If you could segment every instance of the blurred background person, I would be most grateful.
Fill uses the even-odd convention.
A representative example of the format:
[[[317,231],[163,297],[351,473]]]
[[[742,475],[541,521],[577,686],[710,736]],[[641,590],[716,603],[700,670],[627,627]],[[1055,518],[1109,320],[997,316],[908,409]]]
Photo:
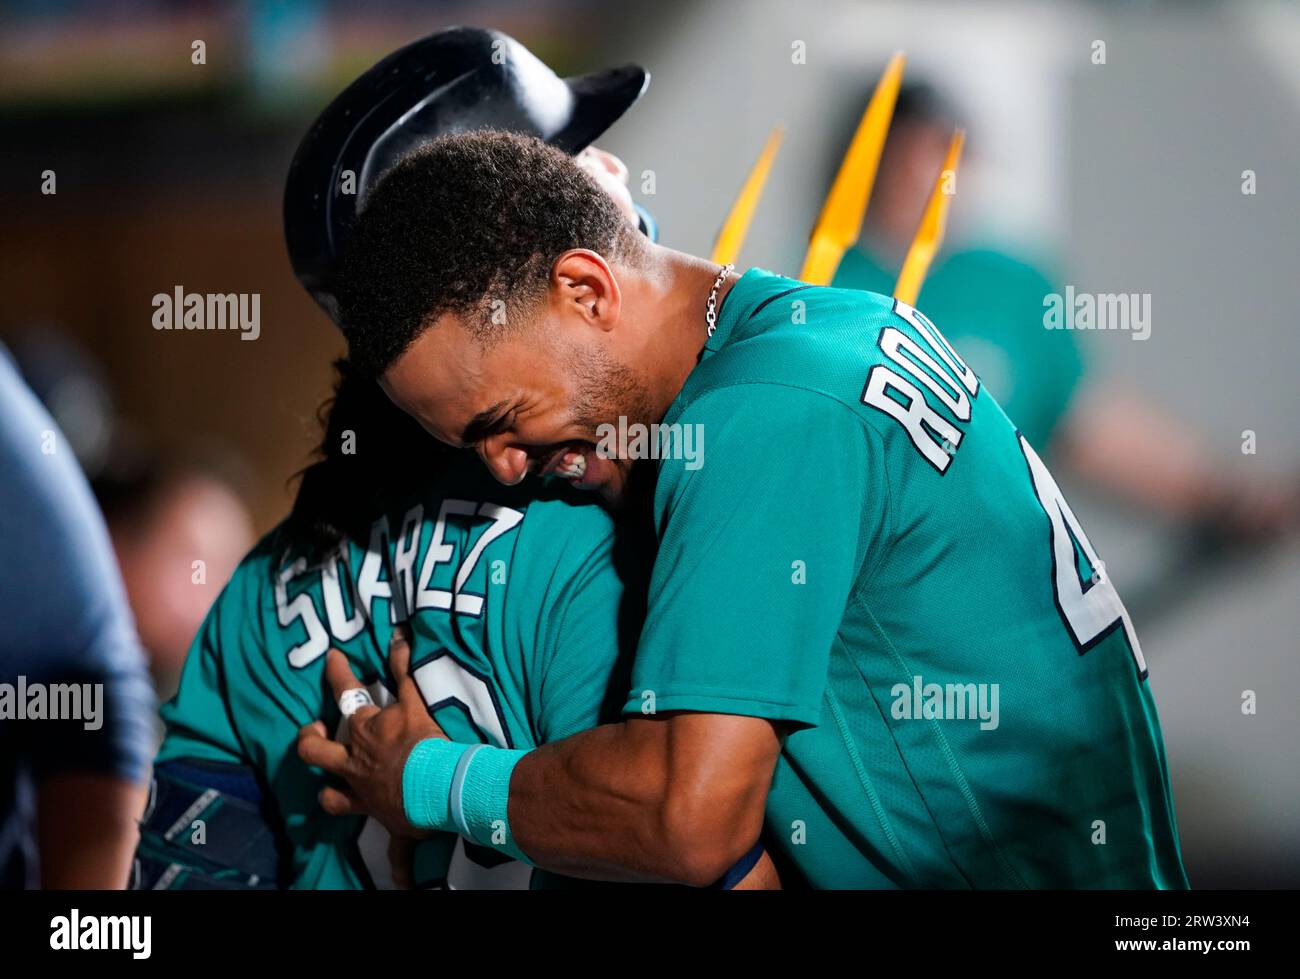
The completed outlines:
[[[1046,319],[1050,298],[1065,292],[1033,257],[1013,254],[1002,245],[949,240],[931,265],[916,304],[941,327],[1032,445],[1046,452],[1057,471],[1068,469],[1130,507],[1159,513],[1183,524],[1202,538],[1201,547],[1265,545],[1300,527],[1300,477],[1261,479],[1244,467],[1228,468],[1212,458],[1190,427],[1159,407],[1135,387],[1090,374],[1074,329],[1047,329]],[[890,295],[933,188],[942,170],[953,130],[964,125],[961,112],[927,81],[912,78],[900,90],[858,247],[848,250],[832,284]],[[978,137],[967,143],[965,153],[978,152]],[[1143,612],[1140,595],[1134,614]]]
[[[187,652],[208,610],[255,539],[251,517],[233,480],[208,460],[141,454],[129,464],[116,467],[96,480],[93,487],[105,518],[142,643],[146,651],[160,700],[169,699],[174,692]]]
[[[115,400],[104,372],[84,347],[55,324],[45,323],[20,331],[12,342],[12,352],[24,379],[57,423],[88,479],[104,518],[160,702],[173,694],[188,648],[211,604],[255,539],[252,518],[244,499],[247,480],[237,456],[216,449],[199,436],[192,437],[186,450],[159,445],[118,416]]]
[[[0,882],[5,888],[124,888],[146,796],[145,782],[154,745],[154,702],[143,658],[101,516],[64,437],[19,376],[6,350],[0,345],[0,623],[0,697],[8,701],[0,713]],[[53,685],[82,684],[77,716],[55,716]],[[33,693],[46,699],[38,711]]]

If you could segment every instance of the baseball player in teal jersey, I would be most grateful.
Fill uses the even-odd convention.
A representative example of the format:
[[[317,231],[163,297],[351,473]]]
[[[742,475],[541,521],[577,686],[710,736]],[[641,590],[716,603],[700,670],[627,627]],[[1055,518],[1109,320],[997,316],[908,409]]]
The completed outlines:
[[[354,725],[350,748],[305,736],[299,754],[348,780],[351,793],[324,793],[331,813],[372,812],[395,830],[448,829],[553,870],[586,876],[707,881],[745,849],[760,824],[783,860],[783,878],[822,887],[1185,887],[1161,737],[1139,643],[1105,569],[1046,469],[933,322],[881,295],[808,286],[755,270],[739,278],[709,262],[637,240],[572,162],[531,139],[480,132],[439,139],[399,164],[374,192],[339,281],[351,358],[437,438],[476,449],[502,483],[548,472],[621,499],[639,458],[658,466],[653,508],[660,541],[624,719],[532,751],[463,747],[383,710]],[[500,225],[494,215],[519,199],[556,216],[550,225]],[[508,327],[486,322],[488,296],[513,310]]]
[[[639,629],[652,544],[637,548],[638,535],[625,525],[617,539],[627,558],[615,566],[612,522],[590,499],[577,506],[563,485],[539,492],[501,489],[470,459],[429,460],[429,440],[366,379],[343,367],[317,462],[305,472],[293,514],[247,558],[215,606],[191,651],[178,696],[163,711],[169,729],[156,766],[155,788],[137,857],[137,887],[351,887],[386,883],[389,862],[377,826],[326,821],[314,801],[324,781],[289,752],[298,730],[322,715],[335,727],[341,706],[357,711],[365,697],[353,669],[380,703],[389,688],[410,690],[420,713],[463,739],[511,749],[558,738],[616,716],[627,681],[619,628]],[[318,118],[296,153],[285,191],[286,238],[295,275],[331,316],[333,266],[363,196],[402,151],[441,130],[496,124],[542,135],[578,158],[638,231],[653,234],[653,222],[628,194],[626,166],[588,144],[640,96],[649,77],[635,65],[562,80],[517,42],[498,32],[456,27],[418,40],[387,57],[345,90]],[[430,885],[446,880],[455,837],[445,833],[415,850],[414,883]],[[755,845],[715,883],[720,887],[777,886],[770,862]],[[399,620],[411,623],[413,651],[384,661]],[[367,445],[366,464],[337,449],[344,438]],[[339,179],[359,173],[358,194],[338,194]],[[501,863],[500,854],[466,846],[481,863]],[[405,498],[403,506],[375,508],[376,499]],[[541,873],[533,882],[555,885],[561,880]],[[388,513],[367,530],[370,515]]]
[[[431,715],[460,740],[514,748],[539,744],[596,725],[603,707],[627,682],[619,666],[618,635],[623,583],[612,559],[613,525],[607,513],[556,481],[547,488],[503,488],[468,459],[447,466],[447,473],[409,505],[375,522],[366,547],[349,540],[322,565],[283,556],[274,531],[247,556],[209,614],[189,653],[178,695],[162,709],[168,732],[156,760],[160,771],[179,764],[182,773],[162,784],[179,793],[178,780],[207,791],[224,788],[220,766],[249,766],[267,790],[262,809],[282,835],[278,884],[298,888],[349,888],[382,884],[390,872],[383,839],[358,821],[327,820],[315,800],[325,780],[298,760],[292,749],[297,733],[329,704],[324,674],[328,649],[340,649],[380,703],[394,683],[386,661],[395,621],[408,621],[412,630],[410,672]],[[228,834],[245,832],[238,791],[205,802],[178,825],[175,814],[146,835],[139,857],[156,868],[152,884],[174,866],[165,884],[175,887],[244,883],[256,873],[243,852],[227,860]],[[422,843],[415,856],[415,883],[426,887],[446,880],[454,836]],[[193,820],[203,820],[203,832],[195,839]],[[333,729],[339,714],[326,708]]]
[[[425,491],[373,524],[366,547],[348,539],[322,563],[286,554],[282,534],[274,530],[244,560],[210,612],[190,651],[177,695],[161,710],[168,730],[156,760],[155,788],[137,856],[136,887],[345,889],[394,886],[403,870],[415,886],[516,887],[526,880],[529,868],[444,833],[418,843],[407,867],[392,867],[387,834],[373,821],[327,819],[316,801],[326,780],[295,757],[292,746],[301,728],[324,714],[333,730],[341,723],[337,704],[363,686],[374,703],[386,704],[408,670],[423,709],[458,740],[512,748],[531,747],[616,719],[643,604],[647,550],[637,548],[630,527],[617,536],[610,515],[560,482],[507,489],[491,479],[474,459],[453,459]],[[774,885],[769,862],[754,851],[723,884]],[[339,650],[360,682],[348,679],[329,697],[329,650]],[[536,887],[573,886],[556,875],[537,871],[531,879]],[[400,658],[389,655],[399,631],[395,622],[406,622],[409,636]]]
[[[879,295],[811,287],[755,269],[733,286],[701,358],[663,422],[709,432],[709,464],[692,473],[680,459],[661,462],[655,508],[664,535],[626,711],[639,710],[638,690],[654,689],[659,710],[753,711],[799,728],[787,738],[766,805],[771,843],[818,886],[1170,887],[1184,884],[1159,726],[1138,641],[1114,588],[1046,468],[932,322],[911,307]],[[705,561],[738,569],[703,589],[682,588],[668,570]],[[787,453],[752,453],[761,440],[790,445],[816,431],[815,477]],[[737,506],[746,512],[747,534],[727,514]],[[772,640],[776,636],[797,641],[798,656]],[[825,514],[846,514],[829,533]]]

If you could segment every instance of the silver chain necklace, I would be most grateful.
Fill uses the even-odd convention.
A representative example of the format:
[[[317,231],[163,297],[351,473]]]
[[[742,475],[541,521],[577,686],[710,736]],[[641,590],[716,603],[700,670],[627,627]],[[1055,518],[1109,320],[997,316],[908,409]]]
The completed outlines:
[[[727,275],[735,268],[734,263],[729,263],[722,267],[714,283],[708,298],[706,312],[706,320],[708,337],[712,337],[716,329],[718,292]]]

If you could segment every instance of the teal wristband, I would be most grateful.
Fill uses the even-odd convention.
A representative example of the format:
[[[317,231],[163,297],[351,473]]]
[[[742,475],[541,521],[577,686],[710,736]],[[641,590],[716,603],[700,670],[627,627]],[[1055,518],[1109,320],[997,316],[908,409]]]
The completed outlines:
[[[457,830],[461,835],[472,839],[472,835],[465,817],[463,804],[464,800],[463,792],[464,782],[470,762],[478,751],[482,750],[487,745],[477,744],[471,746],[461,754],[454,772],[450,788],[449,799],[449,807],[450,817]]]
[[[459,832],[474,842],[526,863],[532,863],[516,843],[508,819],[509,788],[513,769],[528,751],[481,746],[464,757],[464,763],[453,775],[454,784],[449,807]]]
[[[458,831],[450,816],[449,806],[450,790],[454,774],[461,756],[471,747],[437,738],[430,738],[418,743],[410,753],[404,766],[402,779],[403,807],[407,820],[418,829],[425,830]]]

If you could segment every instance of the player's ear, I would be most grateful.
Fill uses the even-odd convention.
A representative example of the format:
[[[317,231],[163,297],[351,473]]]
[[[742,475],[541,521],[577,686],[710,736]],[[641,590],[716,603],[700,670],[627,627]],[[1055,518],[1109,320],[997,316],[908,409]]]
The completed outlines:
[[[565,313],[578,316],[586,324],[605,330],[611,330],[621,314],[621,292],[616,276],[604,258],[596,252],[586,249],[572,249],[560,255],[553,266],[551,283],[553,297]]]

